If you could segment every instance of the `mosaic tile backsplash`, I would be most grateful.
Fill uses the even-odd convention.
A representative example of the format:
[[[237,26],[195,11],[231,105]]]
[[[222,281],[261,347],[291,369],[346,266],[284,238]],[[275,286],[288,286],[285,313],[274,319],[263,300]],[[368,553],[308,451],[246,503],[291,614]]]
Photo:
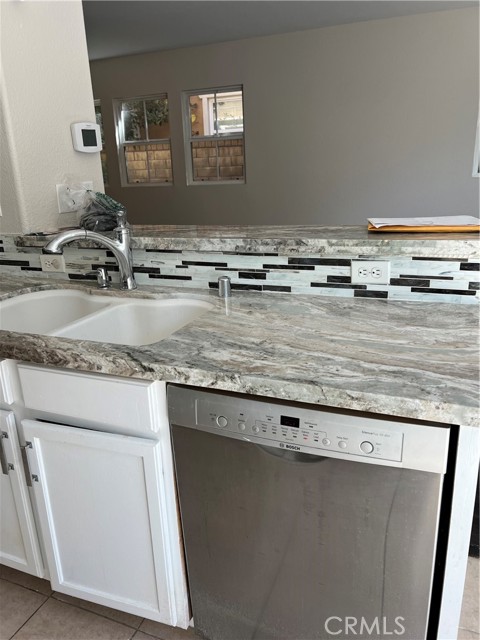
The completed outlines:
[[[214,252],[146,249],[133,249],[135,277],[139,285],[164,285],[210,289],[218,288],[218,276],[227,275],[231,278],[233,290],[243,290],[346,297],[457,303],[478,303],[480,284],[480,263],[478,259],[393,256],[379,258],[391,260],[391,280],[388,285],[351,284],[351,260],[365,258],[372,259],[372,255],[333,256],[329,257],[314,255],[291,256],[269,253]],[[46,273],[41,270],[40,261],[41,247],[15,246],[14,236],[2,236],[0,240],[0,271],[63,280],[96,280],[94,271],[100,266],[106,266],[114,282],[118,282],[118,267],[112,253],[106,249],[66,247],[64,251],[67,273]]]

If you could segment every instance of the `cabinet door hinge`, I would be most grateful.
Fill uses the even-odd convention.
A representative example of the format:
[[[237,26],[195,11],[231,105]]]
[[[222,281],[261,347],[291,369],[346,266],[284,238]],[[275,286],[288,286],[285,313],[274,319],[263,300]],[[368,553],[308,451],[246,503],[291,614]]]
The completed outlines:
[[[21,451],[25,474],[27,486],[32,487],[32,480],[38,482],[38,475],[32,475],[30,472],[27,453],[26,449],[33,449],[32,442],[26,441],[25,445],[20,447]]]

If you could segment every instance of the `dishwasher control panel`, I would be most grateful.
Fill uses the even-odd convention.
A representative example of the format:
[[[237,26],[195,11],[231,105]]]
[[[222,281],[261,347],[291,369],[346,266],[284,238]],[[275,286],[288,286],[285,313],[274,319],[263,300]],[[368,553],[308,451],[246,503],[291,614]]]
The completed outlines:
[[[345,411],[317,405],[293,404],[264,397],[242,395],[170,384],[167,389],[169,420],[172,431],[177,427],[184,427],[220,437],[231,438],[263,447],[275,448],[285,452],[320,456],[393,467],[414,469],[434,473],[445,473],[449,450],[450,426],[351,411]],[[302,455],[292,457],[298,461]]]
[[[302,452],[318,455],[326,455],[326,451],[336,454],[343,454],[342,457],[357,456],[373,458],[380,460],[402,462],[403,432],[397,429],[393,430],[381,427],[381,421],[372,419],[324,411],[311,411],[303,408],[285,407],[272,403],[256,401],[232,399],[223,403],[220,398],[213,399],[202,394],[196,401],[196,428],[215,432],[222,432],[226,435],[269,446],[277,447],[287,451]]]

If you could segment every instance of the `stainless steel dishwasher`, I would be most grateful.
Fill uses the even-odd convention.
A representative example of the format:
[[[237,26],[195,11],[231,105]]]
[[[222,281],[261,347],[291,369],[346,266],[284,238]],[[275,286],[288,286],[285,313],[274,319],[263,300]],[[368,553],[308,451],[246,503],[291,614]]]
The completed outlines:
[[[295,406],[264,399],[171,386],[167,393],[194,623],[198,634],[210,640],[312,640],[342,638],[402,638],[406,640],[423,640],[427,633],[443,480],[447,459],[450,428],[382,419],[302,405]]]

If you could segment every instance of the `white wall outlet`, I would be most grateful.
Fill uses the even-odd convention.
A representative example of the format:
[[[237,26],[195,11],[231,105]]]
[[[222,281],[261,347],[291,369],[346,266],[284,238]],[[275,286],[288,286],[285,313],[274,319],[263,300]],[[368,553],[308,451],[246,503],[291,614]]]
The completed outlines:
[[[65,184],[57,184],[56,186],[58,209],[59,213],[69,213],[77,211],[83,206],[83,197],[86,190],[93,190],[93,181],[84,181],[79,183],[78,188],[73,188]]]
[[[351,284],[389,284],[390,278],[390,262],[387,260],[351,260]]]
[[[40,257],[41,266],[43,271],[48,272],[65,272],[66,270],[65,260],[64,256],[60,254],[58,255],[50,254],[52,255],[44,254],[46,255],[41,254]]]

